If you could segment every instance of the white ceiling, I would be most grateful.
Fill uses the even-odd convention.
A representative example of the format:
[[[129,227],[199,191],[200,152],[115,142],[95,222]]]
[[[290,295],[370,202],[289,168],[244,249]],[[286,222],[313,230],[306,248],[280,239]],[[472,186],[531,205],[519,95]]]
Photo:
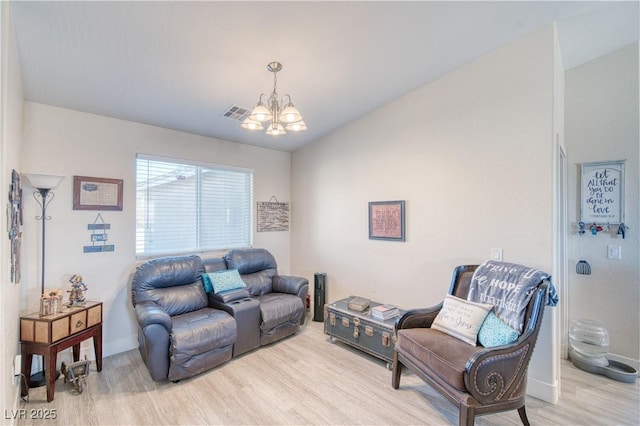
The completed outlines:
[[[12,9],[21,64],[25,100],[33,101],[242,143],[289,151],[315,140],[405,94],[513,40],[556,20],[564,64],[567,69],[639,40],[639,1],[613,2],[498,1],[326,2],[192,2],[188,1],[140,2],[98,2],[12,1]],[[275,59],[285,66],[278,76],[278,93],[289,93],[305,117],[309,131],[276,137],[240,130],[239,123],[220,116],[231,104],[251,108],[260,93],[272,91],[273,75],[266,70],[266,64]]]

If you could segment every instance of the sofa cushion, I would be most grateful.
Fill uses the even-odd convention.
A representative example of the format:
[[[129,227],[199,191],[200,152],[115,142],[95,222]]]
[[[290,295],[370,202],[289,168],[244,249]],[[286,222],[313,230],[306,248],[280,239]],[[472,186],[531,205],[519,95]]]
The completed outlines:
[[[257,248],[253,248],[249,249],[237,249],[229,251],[224,258],[229,269],[237,269],[241,275],[249,274],[268,269],[277,269],[277,264],[272,254],[265,249]]]
[[[153,302],[162,307],[169,315],[173,316],[200,309],[208,306],[208,300],[200,279],[200,275],[204,270],[199,256],[177,256],[149,260],[138,266],[132,280],[132,300],[134,305],[148,301]]]
[[[304,306],[301,299],[294,295],[279,293],[270,293],[257,297],[260,303],[261,319],[262,319],[260,328],[265,332],[287,322],[298,323],[304,313]]]
[[[171,333],[171,356],[174,360],[176,356],[185,357],[196,355],[217,348],[223,347],[234,343],[236,339],[236,322],[229,314],[223,311],[211,308],[204,308],[199,310],[175,316],[172,318],[173,326]]]
[[[242,279],[246,284],[249,292],[252,296],[257,296],[265,294],[272,292],[272,281],[277,272],[275,269],[266,269],[258,272],[247,274],[241,275]]]
[[[443,306],[434,320],[431,327],[457,338],[471,345],[475,346],[477,342],[477,334],[486,317],[493,307],[492,305],[472,302],[447,294],[443,302]]]
[[[409,356],[412,362],[419,365],[421,369],[431,372],[460,391],[466,391],[463,375],[467,361],[472,357],[474,353],[485,348],[467,344],[456,338],[447,334],[431,328],[398,329],[396,345],[405,356]]]

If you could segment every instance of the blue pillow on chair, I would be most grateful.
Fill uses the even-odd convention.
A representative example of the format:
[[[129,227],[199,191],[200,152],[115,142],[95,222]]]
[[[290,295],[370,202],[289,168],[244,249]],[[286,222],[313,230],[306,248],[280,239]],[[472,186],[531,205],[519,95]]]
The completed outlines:
[[[478,342],[487,348],[509,344],[515,342],[519,336],[518,332],[509,326],[503,321],[492,311],[491,311],[485,319],[478,333]]]
[[[219,293],[230,290],[245,288],[246,286],[237,269],[233,269],[229,270],[224,270],[202,274],[203,284],[207,293],[212,291],[215,293]]]

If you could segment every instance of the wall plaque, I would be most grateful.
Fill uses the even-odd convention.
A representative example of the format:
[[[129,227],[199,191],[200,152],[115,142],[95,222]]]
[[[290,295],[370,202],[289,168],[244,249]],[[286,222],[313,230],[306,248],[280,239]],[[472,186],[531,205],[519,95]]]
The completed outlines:
[[[586,163],[580,164],[581,168],[581,221],[587,224],[620,224],[624,222],[624,160],[617,161]]]

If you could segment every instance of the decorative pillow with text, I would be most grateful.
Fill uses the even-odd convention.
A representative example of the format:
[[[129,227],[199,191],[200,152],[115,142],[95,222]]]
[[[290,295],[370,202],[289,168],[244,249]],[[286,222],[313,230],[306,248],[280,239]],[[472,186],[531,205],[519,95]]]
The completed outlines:
[[[461,340],[471,345],[476,345],[478,332],[485,319],[491,310],[493,306],[489,304],[471,302],[448,294],[444,299],[442,308],[434,320],[431,328],[443,332]]]

